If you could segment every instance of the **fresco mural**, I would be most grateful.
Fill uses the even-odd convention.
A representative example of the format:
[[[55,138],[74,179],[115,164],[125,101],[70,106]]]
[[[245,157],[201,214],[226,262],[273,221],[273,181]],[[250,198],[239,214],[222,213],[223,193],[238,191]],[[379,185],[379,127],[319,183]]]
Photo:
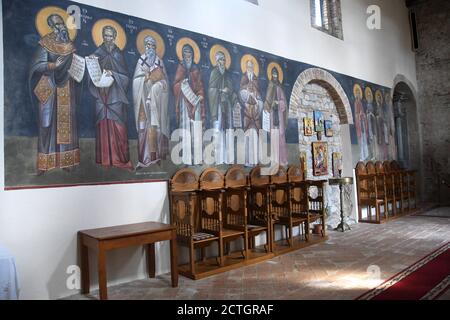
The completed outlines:
[[[4,77],[5,189],[10,189],[74,185],[155,181],[169,179],[179,167],[190,166],[201,168],[212,165],[225,167],[238,163],[250,168],[257,164],[269,165],[266,154],[282,165],[298,164],[300,160],[299,143],[303,136],[302,119],[289,111],[290,96],[299,74],[313,66],[200,34],[98,8],[62,0],[3,0]],[[351,125],[352,142],[360,151],[360,159],[388,158],[395,154],[395,136],[388,88],[329,71],[340,83],[353,105],[355,125]],[[319,116],[316,126],[324,128]]]
[[[359,160],[363,161],[374,160],[392,160],[396,158],[395,131],[393,123],[394,117],[393,118],[392,99],[389,91],[380,89],[375,90],[375,98],[374,100],[373,89],[377,86],[366,85],[363,91],[364,84],[355,83],[353,89],[353,97],[354,103],[353,107],[354,117],[354,126],[359,148]]]

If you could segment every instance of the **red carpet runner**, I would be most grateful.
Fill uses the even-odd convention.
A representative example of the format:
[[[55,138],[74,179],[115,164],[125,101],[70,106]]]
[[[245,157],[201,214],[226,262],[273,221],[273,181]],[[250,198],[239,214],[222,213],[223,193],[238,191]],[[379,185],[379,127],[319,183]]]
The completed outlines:
[[[436,299],[450,288],[450,243],[447,244],[438,249],[386,281],[377,287],[369,291],[357,298],[357,300],[429,300]]]

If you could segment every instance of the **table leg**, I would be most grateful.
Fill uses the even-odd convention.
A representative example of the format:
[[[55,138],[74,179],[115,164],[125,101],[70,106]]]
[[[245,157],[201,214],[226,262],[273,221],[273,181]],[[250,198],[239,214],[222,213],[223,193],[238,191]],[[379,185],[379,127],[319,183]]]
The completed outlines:
[[[172,231],[172,237],[170,241],[170,249],[171,269],[171,273],[172,287],[177,287],[178,285],[178,273],[177,252],[177,245],[176,238],[177,240],[176,231]]]
[[[100,248],[98,250],[98,274],[99,288],[99,292],[100,300],[104,300],[108,299],[107,296],[107,282],[106,261],[106,253],[104,249]]]
[[[90,283],[89,266],[88,247],[85,245],[81,243],[81,252],[80,256],[81,260],[81,279],[82,291],[81,289],[82,294],[88,294],[90,291]]]
[[[151,243],[147,245],[147,257],[148,269],[148,273],[150,278],[155,278],[156,274],[155,261],[155,244],[153,243]]]

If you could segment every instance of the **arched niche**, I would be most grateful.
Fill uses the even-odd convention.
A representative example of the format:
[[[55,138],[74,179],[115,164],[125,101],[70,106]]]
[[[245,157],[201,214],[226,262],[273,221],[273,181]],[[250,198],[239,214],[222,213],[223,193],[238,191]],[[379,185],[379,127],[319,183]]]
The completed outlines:
[[[417,104],[417,94],[411,82],[403,76],[400,75],[395,78],[392,90],[392,103],[394,119],[395,132],[397,151],[396,157],[401,166],[410,169],[414,169],[418,170],[417,178],[419,183],[417,184],[419,195],[420,187],[422,184],[422,168],[421,161],[422,147]]]
[[[330,73],[324,70],[317,68],[311,68],[304,71],[298,76],[293,88],[290,100],[289,109],[289,117],[298,119],[299,129],[299,148],[300,154],[305,153],[307,158],[307,179],[314,180],[327,179],[333,176],[332,164],[333,166],[332,153],[337,152],[342,154],[344,167],[343,174],[347,176],[352,176],[353,172],[352,164],[353,162],[349,125],[353,123],[353,117],[349,100],[343,88],[336,78]],[[303,120],[305,117],[312,118],[314,111],[321,111],[329,116],[328,120],[332,120],[334,133],[333,137],[326,137],[323,133],[321,141],[327,142],[328,146],[328,175],[324,176],[314,176],[312,168],[312,143],[319,140],[315,133],[311,136],[305,136],[304,131],[304,124]],[[340,207],[339,188],[335,186],[328,186],[326,189],[326,200],[329,207],[329,215],[327,224],[334,228],[339,223]],[[355,210],[349,217],[355,217]]]

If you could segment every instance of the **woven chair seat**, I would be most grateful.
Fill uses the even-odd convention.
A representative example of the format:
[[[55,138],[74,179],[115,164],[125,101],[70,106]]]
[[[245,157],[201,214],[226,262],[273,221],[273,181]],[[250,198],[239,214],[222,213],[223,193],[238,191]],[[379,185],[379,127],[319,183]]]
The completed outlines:
[[[214,238],[215,236],[216,235],[206,233],[198,232],[200,233],[195,233],[192,237],[194,241],[198,241],[205,240],[210,238]]]

